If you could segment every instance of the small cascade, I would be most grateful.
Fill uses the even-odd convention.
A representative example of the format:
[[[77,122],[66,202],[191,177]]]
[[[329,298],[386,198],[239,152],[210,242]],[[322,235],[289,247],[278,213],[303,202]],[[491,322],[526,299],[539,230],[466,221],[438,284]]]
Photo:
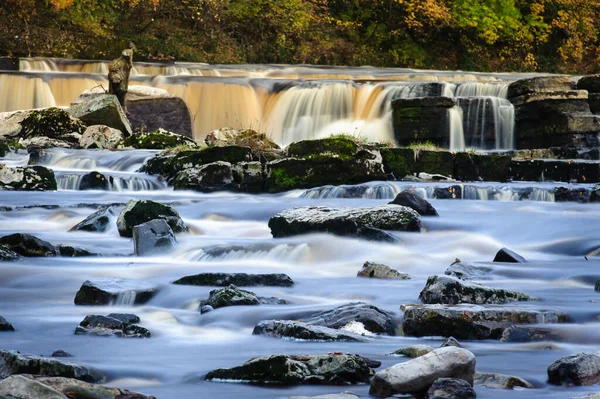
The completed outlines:
[[[38,164],[60,170],[77,170],[82,171],[101,170],[105,170],[121,172],[134,172],[140,168],[146,159],[155,155],[159,151],[153,150],[135,150],[113,151],[85,150],[78,150],[54,148],[43,151],[39,160]]]
[[[302,244],[296,245],[288,244],[272,245],[262,244],[260,245],[244,245],[218,246],[205,248],[195,251],[191,254],[190,260],[194,261],[239,260],[255,259],[279,261],[282,260],[293,260],[300,261],[305,258],[310,250],[308,244]]]
[[[137,292],[134,290],[130,291],[119,292],[116,297],[113,303],[111,304],[114,306],[132,306],[136,303]]]
[[[167,189],[167,184],[156,177],[143,174],[125,174],[119,175],[108,172],[102,172],[108,182],[108,191],[149,191]],[[58,190],[81,190],[84,178],[89,172],[81,172],[55,171]]]
[[[397,186],[391,183],[375,183],[377,184],[329,186],[305,190],[300,196],[300,198],[319,199],[342,198],[384,199],[393,199],[400,192]]]
[[[448,109],[450,128],[450,151],[460,151],[465,149],[465,137],[463,129],[463,113],[462,109],[458,105]]]
[[[19,59],[19,70],[26,72],[54,72],[59,71],[57,66],[53,60],[44,58],[32,58],[28,59]]]

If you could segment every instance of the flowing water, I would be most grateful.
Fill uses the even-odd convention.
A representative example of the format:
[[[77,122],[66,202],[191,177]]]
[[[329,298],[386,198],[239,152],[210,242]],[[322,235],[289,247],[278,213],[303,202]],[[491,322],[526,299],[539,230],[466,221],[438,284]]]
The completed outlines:
[[[259,320],[279,318],[301,319],[314,312],[354,301],[366,301],[395,314],[401,320],[400,304],[416,303],[428,276],[441,273],[457,258],[467,262],[480,262],[493,268],[486,285],[519,290],[540,298],[539,306],[567,311],[571,322],[555,327],[565,340],[549,345],[503,343],[496,341],[463,341],[464,346],[477,356],[477,370],[517,375],[532,382],[537,389],[506,391],[477,387],[478,398],[569,398],[596,391],[594,387],[569,388],[546,385],[546,367],[556,359],[575,352],[595,352],[599,349],[598,308],[599,295],[592,286],[600,277],[600,260],[593,256],[583,257],[600,247],[600,204],[553,203],[553,183],[489,183],[463,184],[459,199],[435,199],[435,189],[445,184],[386,182],[293,191],[277,195],[253,195],[222,192],[211,194],[171,190],[155,178],[134,172],[152,151],[101,152],[103,151],[48,150],[41,162],[54,169],[60,177],[96,171],[125,180],[140,179],[151,182],[140,191],[113,186],[111,191],[76,191],[76,184],[62,184],[57,192],[1,192],[0,235],[21,232],[32,233],[47,241],[84,247],[103,256],[84,258],[29,258],[3,263],[0,269],[0,313],[15,326],[16,332],[1,333],[2,347],[45,356],[60,348],[74,354],[73,361],[100,369],[109,376],[108,384],[154,395],[161,399],[224,398],[271,398],[294,395],[314,395],[350,391],[367,397],[368,385],[344,387],[308,386],[273,388],[203,381],[201,377],[213,368],[237,366],[251,358],[275,353],[314,354],[340,351],[360,354],[383,362],[383,368],[405,359],[387,355],[400,347],[416,344],[440,345],[443,338],[377,337],[366,343],[303,342],[251,336],[252,329]],[[441,216],[424,218],[421,233],[398,233],[401,244],[377,243],[317,234],[274,240],[266,223],[278,211],[301,205],[370,206],[386,203],[405,186],[411,186],[430,200]],[[175,251],[154,257],[134,257],[132,240],[119,237],[115,226],[103,233],[73,232],[67,231],[101,205],[112,204],[118,212],[129,199],[148,198],[175,206],[192,232],[179,235]],[[291,304],[230,307],[200,315],[198,301],[207,297],[211,287],[172,285],[174,279],[201,272],[287,273],[296,282],[292,288],[250,287],[257,295],[283,297]],[[84,280],[104,277],[133,279],[135,283],[159,287],[159,293],[144,305],[131,305],[133,299],[126,294],[111,306],[75,306],[72,299]],[[128,339],[74,335],[75,326],[88,314],[107,314],[113,312],[131,312],[141,316],[141,324],[154,334],[150,339]],[[356,274],[366,260],[384,263],[414,277],[411,281],[357,279]],[[490,264],[496,251],[505,245],[530,260],[527,264]],[[1,160],[12,165],[27,163],[26,153]]]

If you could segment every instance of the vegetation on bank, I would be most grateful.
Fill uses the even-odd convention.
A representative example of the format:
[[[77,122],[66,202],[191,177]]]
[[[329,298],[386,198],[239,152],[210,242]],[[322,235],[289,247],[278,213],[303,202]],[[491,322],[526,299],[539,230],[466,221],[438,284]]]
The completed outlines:
[[[249,0],[2,0],[0,6],[0,55],[25,56],[48,56],[90,59],[112,59],[132,41],[139,51],[136,58],[163,59],[217,63],[303,63],[329,65],[363,65],[492,71],[537,71],[583,73],[597,72],[600,55],[600,41],[596,24],[600,17],[600,0]]]

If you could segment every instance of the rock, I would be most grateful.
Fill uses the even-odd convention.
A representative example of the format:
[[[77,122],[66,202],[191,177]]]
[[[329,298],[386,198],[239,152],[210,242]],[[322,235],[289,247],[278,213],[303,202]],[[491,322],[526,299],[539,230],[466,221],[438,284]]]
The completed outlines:
[[[186,169],[177,174],[174,183],[174,190],[194,190],[202,192],[210,192],[228,190],[237,190],[238,186],[234,182],[231,163],[220,161],[215,162],[203,165],[197,168]]]
[[[368,261],[364,263],[363,267],[357,274],[358,277],[376,278],[387,279],[393,279],[402,280],[411,279],[411,276],[405,273],[402,273],[383,264],[376,263]]]
[[[107,178],[102,174],[98,172],[94,171],[82,176],[80,181],[79,190],[109,190],[109,182]]]
[[[479,279],[487,278],[487,276],[491,273],[493,269],[491,267],[487,266],[470,264],[457,261],[449,266],[445,271],[444,274],[458,278],[462,280]]]
[[[455,378],[464,380],[472,386],[474,378],[476,359],[472,353],[462,348],[450,347],[436,349],[427,354],[403,363],[399,363],[388,368],[378,371],[372,379],[369,394],[379,397],[385,397],[400,393],[418,393],[426,391],[438,378]]]
[[[93,125],[87,127],[79,141],[79,146],[84,149],[114,149],[123,139],[123,134],[120,130],[114,129],[105,125]]]
[[[396,205],[381,205],[376,207],[368,208],[330,208],[323,206],[308,206],[290,209],[279,213],[269,219],[269,224],[273,237],[277,238],[317,232],[326,232],[344,236],[360,236],[360,228],[373,228],[387,230],[412,231],[419,231],[421,226],[419,214],[409,208]]]
[[[506,155],[489,153],[483,154],[476,154],[469,152],[456,152],[454,159],[455,172],[454,175],[455,179],[462,181],[487,181],[504,182],[508,180],[511,163],[511,155]],[[490,144],[495,145],[495,137],[491,137]],[[488,120],[493,123],[494,117]],[[495,129],[488,130],[493,134]],[[487,109],[492,110],[492,107],[486,107]]]
[[[5,319],[1,316],[0,317],[0,331],[14,331],[14,327]]]
[[[190,138],[158,127],[156,130],[149,132],[142,132],[136,133],[124,139],[121,145],[124,147],[129,147],[137,149],[164,149],[172,147],[183,146],[189,147],[190,149],[197,148],[198,146],[195,141]]]
[[[21,233],[17,233],[5,236],[0,238],[0,244],[1,244],[7,247],[11,250],[22,256],[29,257],[39,257],[56,256],[57,254],[56,248],[51,244],[32,235]]]
[[[481,304],[499,304],[516,301],[530,301],[535,299],[523,293],[502,289],[488,287],[480,284],[464,281],[452,276],[444,275],[438,275],[428,277],[426,285],[419,295],[419,299],[424,303],[429,304],[447,304],[454,305],[462,303]]]
[[[597,75],[590,75],[581,77],[577,82],[577,90],[585,90],[591,93],[600,93],[600,75],[596,74]]]
[[[515,325],[509,327],[504,330],[501,337],[501,341],[506,342],[529,342],[552,341],[561,341],[562,339],[559,334],[551,329],[540,327],[528,327]]]
[[[124,237],[132,237],[133,233],[133,227],[140,224],[156,219],[164,219],[175,233],[187,231],[187,227],[175,209],[169,206],[149,200],[130,200],[126,205],[117,218],[117,227],[120,235]]]
[[[567,91],[575,89],[576,86],[569,76],[558,76],[543,76],[518,80],[510,84],[508,88],[507,98],[512,102],[517,97],[533,93],[546,92]]]
[[[372,372],[364,358],[356,355],[299,355],[293,356],[280,354],[252,359],[242,365],[228,369],[217,369],[210,372],[206,375],[205,380],[231,380],[263,385],[286,385],[307,384],[330,385],[344,385],[368,382]]]
[[[434,350],[431,346],[425,345],[413,345],[406,347],[397,350],[391,353],[395,355],[400,355],[412,358],[416,358],[424,355]]]
[[[572,355],[566,356],[559,359],[550,365],[547,370],[548,378],[548,382],[555,385],[582,386],[594,385],[600,383],[600,356],[594,354],[578,353]]]
[[[475,375],[474,384],[477,386],[483,386],[488,388],[511,389],[517,387],[531,389],[535,388],[532,384],[523,379],[519,377],[500,374],[494,373],[488,373],[476,372]]]
[[[416,171],[415,162],[416,164],[416,159],[414,151],[409,148],[383,148],[380,150],[382,157],[382,161],[384,166],[384,170],[387,174],[391,174],[395,180],[399,180],[407,176],[412,176]]]
[[[497,252],[493,261],[494,262],[501,262],[522,263],[527,263],[526,259],[514,252],[504,247]]]
[[[232,165],[232,171],[233,179],[239,190],[245,192],[256,193],[265,192],[265,175],[262,162],[254,161],[252,162],[242,162]]]
[[[88,125],[98,125],[103,124],[120,131],[126,136],[132,135],[132,129],[126,116],[116,96],[111,94],[104,94],[87,98],[76,104],[71,105],[69,111],[70,115],[81,120]]]
[[[441,336],[446,337],[453,336],[459,339],[499,339],[505,329],[515,324],[528,324],[563,323],[567,321],[567,315],[556,311],[546,310],[533,310],[525,308],[496,306],[460,305],[451,306],[443,305],[404,305],[400,308],[404,311],[403,330],[407,336]]]
[[[200,308],[202,314],[202,307],[208,305],[215,309],[222,307],[231,306],[251,305],[268,304],[287,304],[285,300],[277,298],[271,298],[259,297],[249,291],[242,290],[233,285],[228,285],[230,286],[210,291],[208,300],[201,301]]]
[[[15,167],[9,167],[0,164],[0,189],[12,190],[35,191],[53,191],[57,190],[57,185],[54,173],[51,169],[41,166]]]
[[[105,232],[109,228],[112,221],[116,216],[112,208],[106,208],[93,213],[87,217],[82,221],[70,229],[69,231],[77,231],[100,232]]]
[[[200,274],[183,277],[173,282],[173,284],[207,286],[217,286],[222,287],[232,285],[239,286],[274,286],[289,287],[293,286],[294,282],[288,275],[280,273],[276,274],[257,274],[235,273],[200,273]]]
[[[441,347],[445,347],[452,346],[462,348],[462,345],[453,337],[449,337],[439,346]]]
[[[353,321],[362,323],[367,330],[374,333],[385,333],[391,335],[395,335],[396,324],[391,314],[381,310],[375,306],[360,302],[346,304],[330,310],[319,312],[303,320],[307,324],[324,326],[335,329],[339,329]]]
[[[70,257],[95,256],[98,256],[98,254],[93,253],[84,248],[80,247],[76,247],[65,245],[60,244],[55,247],[57,252],[57,256]]]
[[[66,396],[48,386],[36,381],[27,378],[22,375],[14,375],[0,381],[0,398],[15,399],[64,399]]]
[[[251,148],[255,151],[261,152],[270,151],[275,151],[280,149],[279,145],[268,138],[266,134],[257,132],[251,129],[238,130],[229,128],[223,128],[221,129],[213,130],[206,136],[205,143],[210,147],[230,146],[231,145],[246,146]]]
[[[143,327],[133,324],[140,321],[139,317],[135,315],[125,314],[111,314],[107,316],[95,315],[87,315],[75,330],[75,334],[82,334],[102,336],[114,336],[126,338],[147,338],[151,337],[150,331]]]
[[[600,292],[600,280],[596,281],[594,289],[596,292]]]
[[[335,394],[329,394],[307,397],[309,396],[292,396],[285,398],[288,399],[359,399],[359,396],[356,395],[352,393],[344,392],[345,393]],[[278,399],[282,399],[284,398],[280,398]]]
[[[451,378],[437,378],[427,392],[427,399],[476,399],[476,394],[472,386],[468,382],[461,379]]]
[[[126,96],[126,105],[129,121],[134,130],[144,129],[148,131],[154,131],[160,128],[173,132],[186,137],[193,138],[193,126],[191,114],[184,100],[178,97],[169,94],[132,92],[130,90]]]
[[[252,335],[264,335],[277,338],[291,338],[303,340],[322,341],[340,341],[365,342],[369,341],[363,336],[352,333],[321,326],[317,326],[298,321],[280,320],[263,320],[256,325],[253,331]]]
[[[61,349],[54,351],[51,355],[51,357],[73,357],[73,355]]]
[[[86,280],[81,286],[75,297],[74,303],[77,305],[105,305],[114,304],[133,305],[145,303],[153,297],[157,292],[157,287],[140,281],[111,278],[98,278],[100,279]]]
[[[0,245],[0,261],[13,261],[19,259],[19,254],[12,250],[9,246],[5,245]]]
[[[176,244],[176,240],[173,231],[164,219],[154,219],[154,220],[134,226],[133,230],[134,250],[136,256],[146,256],[156,254],[165,254],[174,248]]]
[[[88,382],[99,382],[104,378],[96,371],[71,363],[61,361],[51,358],[46,358],[32,355],[24,354],[11,350],[0,350],[0,378],[5,378],[15,374],[20,374],[29,373],[46,376],[73,378]]]
[[[412,190],[404,190],[396,195],[395,199],[388,204],[400,205],[408,207],[414,210],[422,216],[438,216],[438,214],[434,207],[426,200],[422,198]]]
[[[23,141],[24,145],[29,141],[36,139],[46,140],[50,143],[55,142],[62,142],[67,146],[73,146],[78,144],[79,136],[85,129],[85,125],[78,120],[71,117],[67,111],[63,109],[53,107],[42,109],[22,111],[13,113],[4,119],[0,119],[0,137],[4,141],[11,140],[18,141]],[[27,144],[36,144],[32,142]]]

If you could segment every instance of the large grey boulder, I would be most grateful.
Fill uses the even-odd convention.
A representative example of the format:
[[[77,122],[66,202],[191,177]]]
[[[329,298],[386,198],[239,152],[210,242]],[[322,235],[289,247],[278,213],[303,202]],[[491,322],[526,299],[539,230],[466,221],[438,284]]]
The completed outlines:
[[[547,371],[549,383],[557,385],[578,386],[583,386],[594,385],[600,383],[600,356],[594,354],[579,353],[563,357],[557,360],[548,367]]]
[[[185,102],[181,98],[165,93],[152,92],[139,90],[131,90],[131,85],[126,97],[126,105],[129,121],[134,130],[154,131],[161,128],[193,139],[193,126],[191,114]]]
[[[374,306],[366,303],[358,302],[350,303],[328,310],[317,313],[302,320],[308,324],[324,326],[335,329],[341,328],[352,322],[358,322],[363,324],[366,330],[375,333],[385,333],[389,335],[395,335],[396,324],[394,320],[393,315]]]
[[[419,214],[415,211],[407,207],[395,205],[381,205],[376,207],[366,208],[331,208],[323,206],[309,206],[290,209],[282,212],[270,218],[269,224],[273,237],[277,238],[302,234],[325,232],[345,236],[362,236],[367,229],[409,231],[419,231],[421,224]]]
[[[411,279],[411,276],[405,273],[403,273],[389,267],[389,266],[382,264],[368,261],[364,263],[362,268],[357,274],[358,277],[374,278],[385,279],[389,279],[404,280]]]
[[[0,350],[0,378],[5,378],[11,375],[28,373],[32,374],[48,376],[73,378],[84,381],[91,382],[99,382],[104,378],[98,372],[76,364],[68,362],[60,361],[55,358],[46,358],[38,356],[26,354],[11,350]]]
[[[476,283],[464,281],[458,278],[447,275],[437,275],[428,277],[426,285],[419,295],[419,299],[424,303],[429,304],[448,304],[453,305],[462,303],[479,304],[500,304],[515,301],[530,301],[536,299],[523,293],[514,291],[489,287]]]
[[[368,341],[368,339],[361,335],[346,331],[333,329],[326,327],[312,325],[301,321],[279,320],[265,320],[260,322],[255,326],[252,335],[263,335],[278,338],[291,338],[303,340],[324,341],[339,341],[362,342]]]
[[[164,219],[175,233],[187,231],[187,227],[175,209],[167,205],[149,200],[130,200],[126,205],[117,218],[117,227],[120,235],[124,237],[132,237],[133,233],[133,227],[140,224],[156,219]]]
[[[465,349],[454,347],[447,347],[437,349],[427,354],[403,363],[399,363],[388,368],[378,371],[372,379],[369,394],[379,397],[387,397],[394,394],[421,393],[425,391],[439,378],[455,378],[464,380],[472,385],[474,380],[476,358],[472,353]]]
[[[132,305],[141,304],[146,302],[152,298],[158,291],[157,287],[142,281],[113,278],[100,278],[92,280],[86,280],[82,285],[76,295],[74,301],[75,305],[107,305],[111,304]]]
[[[279,354],[266,357],[253,358],[240,366],[227,369],[217,369],[207,373],[205,380],[234,381],[240,381],[253,384],[268,385],[288,385],[307,384],[330,385],[344,385],[368,382],[372,372],[366,359],[356,355],[337,354],[325,355],[287,355]]]
[[[81,102],[71,105],[69,112],[73,117],[79,119],[88,125],[105,125],[118,130],[127,136],[132,135],[132,129],[128,120],[116,96],[111,94],[102,94],[83,99]]]
[[[442,336],[447,337],[452,336],[459,339],[500,339],[504,330],[515,324],[539,324],[562,323],[567,322],[567,314],[553,310],[535,310],[524,308],[495,305],[482,306],[478,305],[437,305],[402,305],[401,309],[405,312],[402,327],[405,334],[411,336]]]
[[[427,392],[427,399],[475,399],[477,396],[471,384],[461,379],[453,378],[437,378]]]
[[[208,299],[201,301],[200,308],[202,313],[206,312],[207,307],[211,307],[213,309],[229,306],[258,305],[261,304],[286,304],[287,302],[283,299],[271,297],[269,298],[258,296],[252,292],[240,289],[234,285],[229,285],[229,286],[210,291]]]
[[[140,318],[136,315],[132,314],[126,314],[112,313],[107,316],[97,315],[87,315],[84,319],[75,329],[75,334],[81,335],[114,336],[126,338],[147,338],[151,337],[150,331],[135,324],[140,322]]]
[[[420,196],[414,191],[405,189],[396,195],[393,201],[389,202],[389,204],[400,205],[408,207],[418,212],[422,216],[438,216],[438,213],[434,207],[428,201],[424,199]]]
[[[155,219],[133,227],[133,231],[134,251],[137,256],[145,256],[157,254],[163,254],[170,251],[175,247],[176,243],[175,235],[170,227],[164,219]]]
[[[0,331],[14,331],[14,328],[11,323],[9,323],[6,319],[1,316],[0,317]]]
[[[116,214],[114,212],[112,208],[106,208],[93,213],[87,217],[82,221],[76,225],[72,227],[69,231],[76,231],[99,232],[104,232],[110,227],[110,223],[116,218]]]
[[[87,127],[79,141],[79,146],[84,149],[114,149],[123,139],[123,134],[120,130],[104,125],[92,125]]]
[[[55,176],[53,171],[43,166],[9,167],[0,164],[0,189],[11,190],[34,191],[52,191],[57,190],[57,185]]]
[[[172,284],[206,286],[220,286],[220,287],[232,285],[238,286],[277,286],[288,287],[293,286],[294,282],[288,275],[282,273],[264,274],[230,273],[200,273],[200,274],[183,277],[173,282]]]
[[[10,235],[4,236],[0,238],[0,243],[20,255],[27,257],[39,257],[56,256],[57,252],[56,248],[48,242],[40,239],[37,237],[29,234],[21,233],[16,233]]]

